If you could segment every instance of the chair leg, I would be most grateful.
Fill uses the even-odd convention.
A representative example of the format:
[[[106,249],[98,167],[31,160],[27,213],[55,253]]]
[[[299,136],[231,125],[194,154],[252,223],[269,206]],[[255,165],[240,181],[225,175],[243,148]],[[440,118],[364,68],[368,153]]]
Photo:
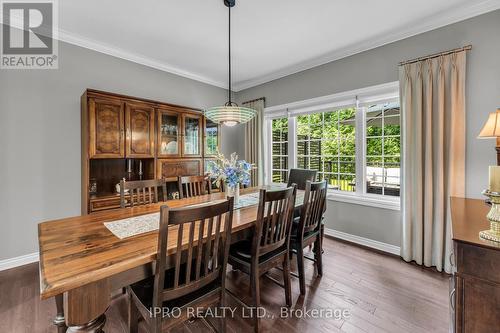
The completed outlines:
[[[320,236],[321,234],[321,244],[320,249],[321,247],[321,253],[324,253],[323,247],[324,231],[325,228],[323,223],[321,226]]]
[[[287,253],[283,262],[283,275],[285,290],[285,294],[286,304],[289,308],[290,307],[292,306],[291,293],[291,289],[290,268],[290,262],[288,258],[288,254]]]
[[[318,276],[322,276],[323,275],[322,258],[322,252],[323,254],[322,247],[322,238],[321,234],[319,234],[315,242],[316,253],[315,253]]]
[[[259,333],[260,331],[260,321],[257,315],[258,313],[258,309],[260,305],[260,293],[259,278],[259,274],[258,267],[254,266],[252,266],[251,271],[251,284],[253,303],[254,308],[253,311],[252,315],[254,316],[254,332]]]
[[[303,249],[302,244],[299,244],[298,248],[297,249],[297,262],[299,277],[300,294],[304,296],[306,292],[305,289],[305,279],[304,260]]]
[[[129,333],[138,333],[138,328],[139,314],[136,306],[133,301],[132,296],[129,292],[128,294],[128,323]]]
[[[157,318],[153,318],[155,319],[151,320],[150,333],[161,333],[162,328],[161,325],[161,320]],[[167,332],[168,332],[171,330],[169,329]]]
[[[321,253],[324,253],[324,250],[322,246],[323,246],[324,232],[324,225],[322,224],[320,229],[321,245]],[[316,247],[318,246],[315,242],[314,245],[313,252],[316,253]]]
[[[221,327],[220,328],[220,332],[225,333],[227,329],[226,313],[224,313],[224,314],[221,318],[220,323]],[[223,309],[225,309],[225,303],[226,305],[225,298],[225,293],[224,288],[221,292],[220,308]]]

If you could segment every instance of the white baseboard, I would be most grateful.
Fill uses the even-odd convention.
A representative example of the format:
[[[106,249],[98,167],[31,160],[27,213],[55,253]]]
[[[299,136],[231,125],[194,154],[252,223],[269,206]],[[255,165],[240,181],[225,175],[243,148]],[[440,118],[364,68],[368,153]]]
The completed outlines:
[[[400,247],[393,245],[374,240],[343,232],[327,228],[324,229],[324,234],[330,236],[361,245],[399,256],[400,254]]]
[[[39,254],[40,253],[37,252],[33,253],[17,257],[3,260],[0,260],[0,271],[1,271],[21,266],[35,262],[39,262]]]
[[[370,239],[358,236],[335,230],[327,228],[325,228],[325,235],[334,237],[351,242],[356,243],[361,245],[379,250],[384,252],[400,256],[400,247]],[[0,271],[6,270],[39,261],[39,256],[38,251],[34,253],[25,255],[13,258],[2,260],[0,260]]]

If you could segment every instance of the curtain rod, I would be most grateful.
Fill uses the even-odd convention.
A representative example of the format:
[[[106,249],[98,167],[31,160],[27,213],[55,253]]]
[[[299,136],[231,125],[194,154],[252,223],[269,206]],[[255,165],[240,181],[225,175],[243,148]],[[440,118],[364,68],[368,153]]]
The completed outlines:
[[[251,100],[243,102],[242,104],[245,104],[255,102],[261,100],[265,101],[265,97],[262,97],[258,98]]]
[[[400,66],[417,62],[429,59],[435,58],[441,56],[459,52],[463,51],[467,51],[472,49],[472,45],[468,45],[463,47],[447,51],[441,52],[434,54],[410,60],[403,61],[399,63],[399,67]]]

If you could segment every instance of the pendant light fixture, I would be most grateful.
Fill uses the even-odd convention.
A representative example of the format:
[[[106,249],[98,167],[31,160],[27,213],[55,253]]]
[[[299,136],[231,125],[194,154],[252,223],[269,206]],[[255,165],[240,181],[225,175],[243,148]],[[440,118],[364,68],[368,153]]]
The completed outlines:
[[[210,108],[205,110],[204,115],[210,120],[218,124],[222,124],[228,126],[232,126],[245,123],[252,119],[257,113],[257,111],[253,109],[245,107],[241,107],[231,100],[232,95],[231,84],[231,7],[235,6],[235,0],[223,0],[225,6],[227,6],[229,10],[229,39],[228,37],[229,45],[229,62],[228,71],[229,75],[228,100],[224,105]]]

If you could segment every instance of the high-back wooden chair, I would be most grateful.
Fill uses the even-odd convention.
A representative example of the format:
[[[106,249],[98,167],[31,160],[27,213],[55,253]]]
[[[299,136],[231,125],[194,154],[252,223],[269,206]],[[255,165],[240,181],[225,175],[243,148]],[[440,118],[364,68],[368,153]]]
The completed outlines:
[[[154,333],[163,332],[188,319],[188,307],[205,308],[218,303],[220,307],[224,307],[225,284],[226,268],[229,250],[233,213],[233,197],[226,200],[191,208],[169,209],[168,205],[161,207],[158,241],[158,251],[154,277],[142,281],[127,288],[130,303],[129,314],[129,328],[131,333],[137,333],[138,315],[142,316],[146,322],[150,332]],[[163,318],[158,309],[173,309],[181,309],[178,315]],[[225,331],[226,319],[222,318],[222,331]]]
[[[211,193],[210,179],[206,176],[179,176],[178,179],[179,196],[182,200],[182,198],[187,198],[195,196],[198,196]]]
[[[159,180],[155,179],[153,180],[129,181],[120,180],[120,204],[121,208],[126,207],[127,203],[130,203],[130,206],[150,204],[151,203],[157,203],[159,199],[158,188],[162,189],[161,201],[167,201],[167,195],[166,182],[163,180]],[[126,192],[128,189],[128,193]]]
[[[316,170],[303,169],[295,168],[291,168],[289,174],[287,186],[291,186],[291,184],[297,184],[297,189],[300,190],[305,190],[306,182],[309,181],[314,182],[316,178],[317,172]]]
[[[293,186],[282,190],[272,191],[260,190],[259,204],[254,234],[251,240],[244,240],[234,244],[231,247],[229,257],[229,263],[232,267],[250,275],[251,282],[250,285],[253,301],[252,307],[256,308],[260,306],[260,295],[259,280],[261,275],[276,267],[282,266],[283,274],[286,304],[291,307],[291,292],[289,258],[289,243],[296,193],[296,187],[294,183]],[[257,333],[260,328],[260,322],[258,317],[254,315],[254,327]]]
[[[300,289],[301,294],[305,295],[305,281],[304,258],[303,249],[308,246],[314,244],[315,261],[317,267],[318,275],[322,277],[322,222],[324,213],[326,209],[326,203],[327,185],[326,181],[320,182],[315,182],[307,181],[305,190],[304,199],[300,215],[294,222],[294,226],[291,237],[291,249],[297,253],[298,273]]]

